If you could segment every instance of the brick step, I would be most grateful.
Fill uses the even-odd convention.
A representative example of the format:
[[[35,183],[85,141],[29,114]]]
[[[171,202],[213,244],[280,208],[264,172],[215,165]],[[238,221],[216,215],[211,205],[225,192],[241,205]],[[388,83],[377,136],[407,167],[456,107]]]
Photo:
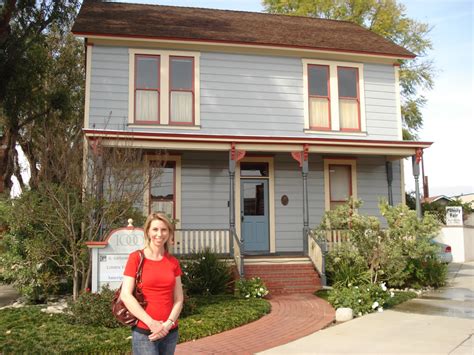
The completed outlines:
[[[256,277],[257,276],[261,278],[269,290],[271,294],[309,293],[314,292],[321,288],[321,282],[318,274],[311,263],[305,264],[295,264],[284,263],[280,264],[249,264],[245,265],[245,274],[246,278]]]

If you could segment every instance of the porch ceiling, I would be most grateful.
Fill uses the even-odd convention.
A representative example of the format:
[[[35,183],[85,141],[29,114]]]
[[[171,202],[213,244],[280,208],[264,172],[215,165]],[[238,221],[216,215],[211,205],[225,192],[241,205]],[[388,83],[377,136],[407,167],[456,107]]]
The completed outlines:
[[[84,133],[89,140],[101,139],[103,146],[132,147],[146,149],[198,150],[203,151],[228,151],[232,149],[232,145],[238,150],[249,152],[292,152],[301,151],[308,147],[308,153],[359,155],[385,155],[397,159],[414,155],[417,149],[429,148],[433,142],[405,141],[390,141],[359,139],[335,139],[308,137],[285,137],[263,136],[228,136],[189,134],[152,133],[144,132],[130,132],[103,130],[93,130],[85,129]]]

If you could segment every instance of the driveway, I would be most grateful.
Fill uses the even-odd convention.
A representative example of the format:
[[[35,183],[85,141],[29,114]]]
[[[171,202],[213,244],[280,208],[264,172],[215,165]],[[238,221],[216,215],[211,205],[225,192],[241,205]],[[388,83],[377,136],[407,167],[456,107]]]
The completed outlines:
[[[474,262],[460,264],[451,264],[448,285],[447,287],[425,294],[422,298],[409,301],[393,309],[379,313],[375,313],[341,324],[328,328],[292,342],[260,353],[261,354],[448,354],[459,355],[464,354],[474,355],[474,344],[473,340],[474,326]]]

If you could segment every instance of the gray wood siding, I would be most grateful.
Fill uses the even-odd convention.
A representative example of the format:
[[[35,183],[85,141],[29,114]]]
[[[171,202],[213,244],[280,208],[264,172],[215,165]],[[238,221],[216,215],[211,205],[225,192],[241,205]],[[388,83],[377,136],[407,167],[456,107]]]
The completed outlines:
[[[364,202],[364,203],[360,209],[361,214],[377,216],[383,220],[378,207],[378,203],[382,198],[388,201],[388,186],[386,168],[386,161],[384,157],[370,157],[359,157],[357,160],[357,182],[358,198]],[[401,186],[400,163],[399,161],[394,161],[392,165],[393,169],[393,176],[392,187],[394,203],[395,205],[401,203]]]
[[[229,209],[227,203],[229,195],[228,153],[221,153],[183,152],[181,160],[182,165],[181,180],[181,212],[181,228],[214,229],[229,228]]]
[[[200,60],[201,114],[201,130],[165,129],[164,132],[175,133],[224,134],[278,136],[309,136],[303,132],[304,122],[304,107],[303,68],[301,58],[296,58],[202,52]],[[128,127],[128,84],[129,78],[128,67],[129,63],[128,48],[120,47],[94,46],[92,50],[89,128],[159,132],[160,127]],[[357,137],[361,139],[379,139],[398,140],[398,131],[396,116],[395,85],[394,70],[392,66],[386,65],[364,64],[367,136]],[[335,134],[320,136],[328,138],[352,138]],[[321,135],[309,134],[316,137]]]

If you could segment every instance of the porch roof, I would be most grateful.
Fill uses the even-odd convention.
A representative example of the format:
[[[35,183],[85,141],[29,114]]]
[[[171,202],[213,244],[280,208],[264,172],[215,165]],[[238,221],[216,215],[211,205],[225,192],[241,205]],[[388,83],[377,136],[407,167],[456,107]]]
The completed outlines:
[[[205,151],[229,151],[233,148],[250,152],[293,152],[307,149],[308,153],[340,154],[353,155],[384,155],[398,157],[406,157],[414,155],[418,149],[424,149],[431,146],[433,142],[409,141],[394,141],[359,139],[341,139],[314,137],[295,137],[212,135],[164,133],[138,132],[130,132],[110,130],[101,130],[83,129],[86,136],[89,140],[100,139],[105,146],[125,146],[148,149],[198,150]]]

